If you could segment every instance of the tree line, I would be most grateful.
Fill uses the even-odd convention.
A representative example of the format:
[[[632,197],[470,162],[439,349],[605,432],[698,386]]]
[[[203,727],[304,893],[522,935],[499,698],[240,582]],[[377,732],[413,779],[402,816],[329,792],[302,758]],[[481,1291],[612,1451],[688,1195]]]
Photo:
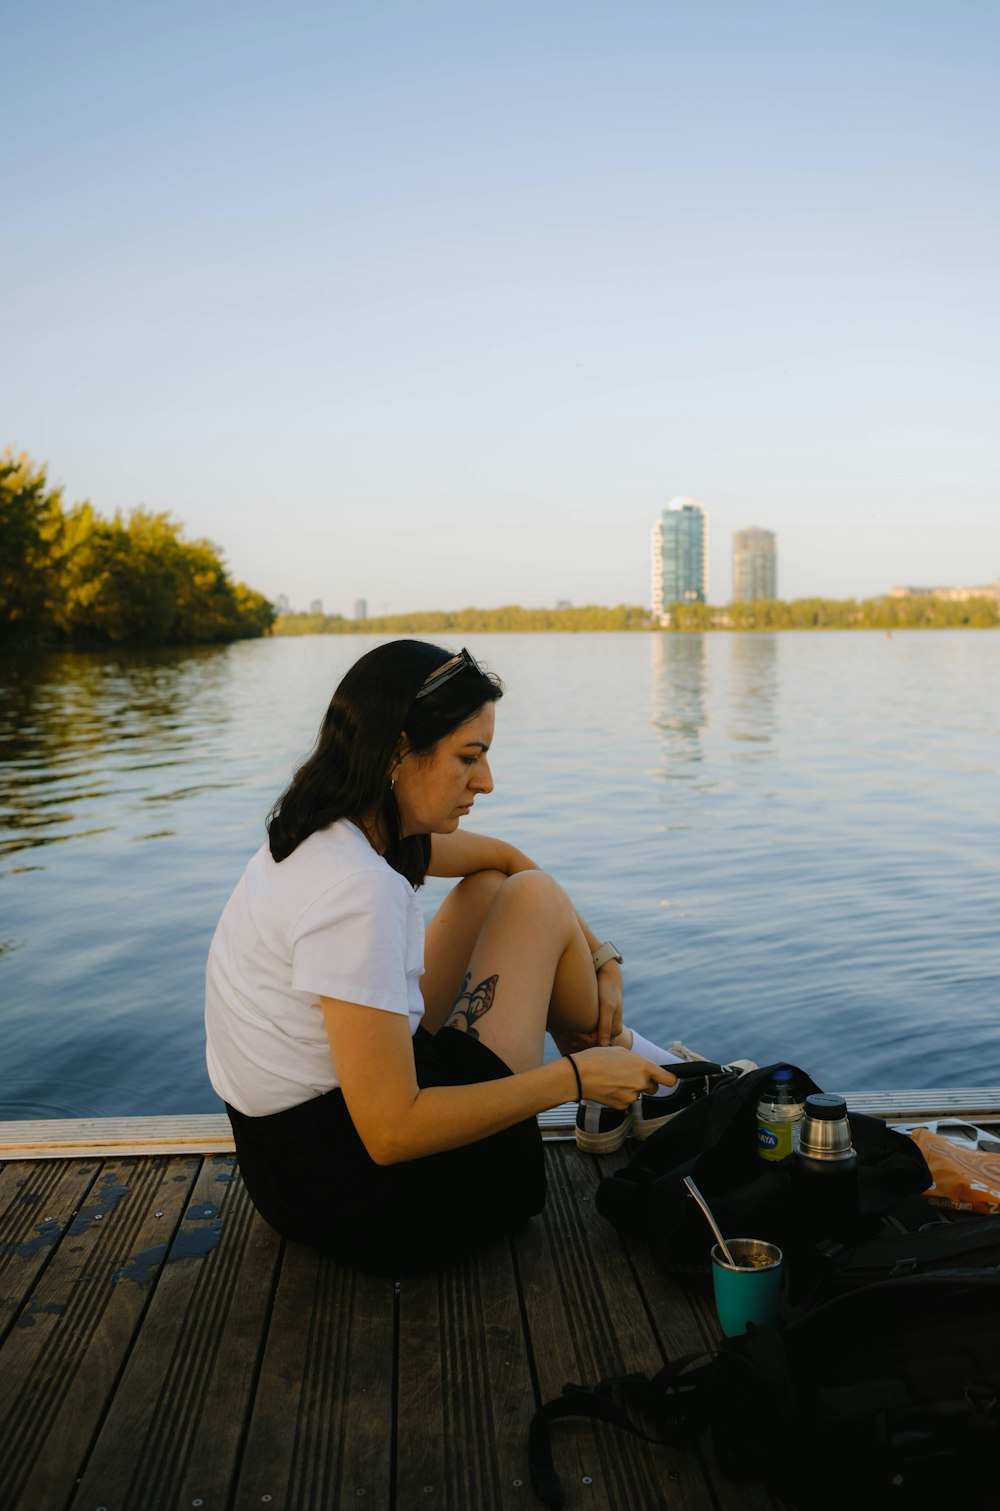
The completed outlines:
[[[137,508],[106,520],[86,501],[66,507],[61,488],[49,486],[45,466],[9,449],[0,454],[0,642],[28,645],[163,645],[220,642],[268,634],[276,615],[265,596],[231,579],[217,547],[207,540],[185,540],[182,527],[166,513]]]
[[[649,629],[649,610],[639,607],[623,605],[608,607],[592,605],[578,608],[536,609],[511,605],[493,609],[465,608],[454,612],[430,611],[369,617],[363,620],[352,620],[336,614],[285,613],[279,616],[274,625],[274,634],[293,635],[325,633],[346,634],[453,634],[498,632],[583,631]]]
[[[862,600],[811,598],[733,603],[722,608],[699,603],[678,603],[671,606],[669,630],[684,632],[720,629],[751,631],[802,629],[877,629],[882,630],[932,628],[995,628],[1000,626],[1000,599],[986,595],[959,601],[920,594],[896,597],[889,595]]]
[[[277,635],[327,634],[420,635],[507,632],[661,631],[669,633],[729,630],[752,631],[835,629],[1000,628],[1000,599],[988,596],[955,601],[923,595],[902,597],[885,596],[865,600],[808,598],[793,600],[763,600],[719,606],[697,603],[671,604],[667,625],[654,623],[647,609],[633,605],[571,607],[556,609],[527,609],[514,605],[490,610],[469,608],[454,612],[425,612],[380,616],[355,621],[339,615],[288,613],[278,616],[273,629]]]

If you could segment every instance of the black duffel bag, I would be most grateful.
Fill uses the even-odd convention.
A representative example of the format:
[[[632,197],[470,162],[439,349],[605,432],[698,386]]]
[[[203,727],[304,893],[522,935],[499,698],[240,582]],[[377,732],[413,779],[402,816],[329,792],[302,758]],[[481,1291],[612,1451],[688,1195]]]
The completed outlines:
[[[562,1419],[584,1417],[609,1424],[653,1442],[690,1445],[709,1434],[719,1466],[732,1481],[765,1483],[793,1511],[842,1511],[846,1507],[931,1511],[954,1502],[966,1511],[993,1511],[998,1503],[997,1465],[1000,1437],[1000,1279],[996,1270],[915,1274],[848,1291],[798,1317],[783,1329],[753,1328],[743,1336],[724,1339],[712,1356],[687,1356],[668,1364],[653,1377],[634,1373],[587,1386],[571,1384],[536,1412],[529,1432],[529,1458],[534,1492],[551,1509],[566,1505],[555,1462],[552,1430]]]
[[[762,1087],[781,1066],[780,1062],[723,1082],[705,1096],[687,1106],[639,1147],[626,1166],[599,1182],[596,1207],[623,1235],[648,1241],[659,1264],[681,1275],[708,1277],[713,1235],[683,1183],[689,1175],[707,1198],[725,1237],[758,1237],[776,1244],[784,1251],[794,1274],[796,1257],[815,1246],[816,1234],[804,1235],[791,1192],[791,1158],[774,1164],[759,1158],[756,1140],[756,1109]],[[921,1151],[911,1139],[887,1127],[880,1119],[849,1110],[852,1140],[859,1158],[859,1209],[849,1229],[820,1236],[834,1246],[853,1244],[879,1232],[885,1215],[929,1187],[933,1180]],[[822,1090],[804,1071],[791,1065],[803,1096]],[[722,1068],[698,1065],[701,1074]]]

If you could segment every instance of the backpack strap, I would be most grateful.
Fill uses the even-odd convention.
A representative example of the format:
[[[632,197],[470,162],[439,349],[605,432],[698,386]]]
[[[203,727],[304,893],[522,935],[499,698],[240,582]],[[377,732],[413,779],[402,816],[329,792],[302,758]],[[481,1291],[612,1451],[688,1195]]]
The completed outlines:
[[[606,1378],[591,1386],[569,1383],[564,1385],[562,1394],[539,1407],[530,1423],[528,1450],[530,1475],[536,1496],[555,1511],[565,1506],[565,1495],[553,1463],[549,1427],[561,1418],[576,1417],[606,1422],[650,1443],[661,1444],[687,1442],[699,1434],[707,1422],[707,1394],[714,1371],[714,1360],[690,1370],[695,1360],[710,1358],[704,1354],[688,1354],[673,1361],[651,1377],[642,1373]],[[656,1430],[648,1431],[644,1423],[650,1423]]]

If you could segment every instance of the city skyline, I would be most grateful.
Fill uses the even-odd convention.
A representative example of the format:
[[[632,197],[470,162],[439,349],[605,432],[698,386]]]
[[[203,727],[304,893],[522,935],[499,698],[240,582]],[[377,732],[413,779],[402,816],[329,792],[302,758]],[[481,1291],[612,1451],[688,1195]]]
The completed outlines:
[[[729,601],[714,599],[717,606],[770,599],[781,600],[777,579],[777,540],[775,532],[756,526],[751,526],[732,532],[733,592]],[[701,563],[699,580],[704,583],[704,591],[686,592],[674,582],[668,591],[676,593],[677,600],[709,602],[707,566],[709,551],[708,515],[699,500],[674,496],[656,520],[651,532],[651,588],[648,605],[652,619],[662,618],[666,607],[663,527],[664,515],[697,512],[701,521],[698,545]],[[1000,598],[1000,576],[990,582],[971,584],[898,585],[868,596],[872,598],[935,597],[961,602],[980,596]],[[307,611],[291,604],[287,595],[279,592],[272,601],[278,613],[324,614],[322,600],[311,600]],[[356,598],[350,614],[331,608],[332,616],[362,621],[370,617],[366,598]],[[521,604],[521,608],[544,608],[552,606],[557,610],[602,605],[586,605],[557,597],[554,603]],[[453,611],[438,605],[424,604],[409,612]],[[681,568],[676,561],[671,570],[676,574]],[[470,604],[463,607],[490,607]]]
[[[444,0],[346,9],[293,0],[280,12],[182,0],[168,9],[52,0],[44,7],[15,6],[4,32],[12,55],[34,60],[5,79],[0,116],[15,207],[4,237],[5,349],[0,371],[1,442],[48,464],[50,479],[106,516],[144,504],[219,544],[234,577],[269,595],[348,608],[362,592],[373,614],[470,603],[643,602],[648,594],[648,524],[672,493],[704,499],[718,543],[756,518],[780,536],[782,596],[868,597],[907,582],[971,583],[1000,571],[998,348],[1000,9],[972,0],[941,8],[850,0],[832,8],[711,0],[702,8],[606,7],[593,0],[475,10]],[[711,558],[711,597],[729,601],[731,560],[721,548]]]

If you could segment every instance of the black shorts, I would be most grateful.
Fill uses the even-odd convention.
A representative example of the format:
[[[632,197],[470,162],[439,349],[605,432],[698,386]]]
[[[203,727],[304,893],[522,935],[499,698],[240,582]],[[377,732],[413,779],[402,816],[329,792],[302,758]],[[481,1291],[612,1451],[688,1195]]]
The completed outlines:
[[[279,1232],[355,1268],[379,1274],[418,1273],[437,1268],[521,1225],[545,1205],[545,1180],[542,1139],[534,1117],[462,1148],[389,1166],[379,1166],[369,1157],[350,1117],[341,1091],[336,1089],[289,1109],[265,1117],[250,1117],[227,1105],[243,1181],[256,1210]],[[443,1028],[435,1037],[418,1027],[413,1043],[417,1080],[421,1087],[472,1084],[511,1076],[511,1069],[487,1046],[454,1028]]]

